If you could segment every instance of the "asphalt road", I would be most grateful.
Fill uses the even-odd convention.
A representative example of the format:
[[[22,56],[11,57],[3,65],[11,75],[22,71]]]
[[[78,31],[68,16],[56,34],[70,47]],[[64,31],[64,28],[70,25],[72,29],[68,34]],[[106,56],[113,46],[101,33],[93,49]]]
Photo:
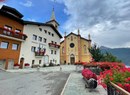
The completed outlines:
[[[61,72],[39,72],[23,73],[14,73],[4,72],[0,72],[0,95],[60,95],[61,92],[67,79],[69,75],[69,73]]]

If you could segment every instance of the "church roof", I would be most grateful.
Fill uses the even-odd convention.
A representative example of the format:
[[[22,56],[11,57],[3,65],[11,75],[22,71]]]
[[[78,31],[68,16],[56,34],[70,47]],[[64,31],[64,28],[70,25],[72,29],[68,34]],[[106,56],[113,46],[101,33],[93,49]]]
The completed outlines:
[[[53,21],[57,23],[59,26],[59,23],[55,20],[51,20],[45,23],[47,23],[53,22]]]
[[[85,38],[81,37],[81,35],[78,35],[72,32],[70,33],[66,36],[64,37],[66,38],[72,34],[76,36],[80,36],[82,40],[83,39],[87,41],[92,41]],[[64,41],[64,40],[60,42],[61,43],[65,42]]]
[[[25,26],[26,24],[37,25],[41,26],[39,25],[44,26],[48,26],[52,28],[57,34],[61,39],[62,37],[58,30],[51,24],[44,23],[36,22],[28,21],[24,21]]]

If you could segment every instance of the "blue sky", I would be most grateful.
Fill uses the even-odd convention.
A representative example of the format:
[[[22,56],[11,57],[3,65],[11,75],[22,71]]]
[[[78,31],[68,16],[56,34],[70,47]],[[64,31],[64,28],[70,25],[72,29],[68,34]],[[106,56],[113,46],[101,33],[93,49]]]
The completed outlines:
[[[68,35],[71,32],[77,33],[77,30],[80,29],[81,36],[85,38],[88,38],[88,34],[90,34],[93,43],[97,43],[97,45],[101,46],[105,46],[114,48],[123,47],[130,47],[130,0],[6,0],[5,2],[1,3],[0,4],[1,7],[4,4],[15,8],[19,11],[24,15],[24,20],[29,20],[34,21],[41,22],[45,23],[46,21],[50,20],[50,18],[53,6],[54,4],[56,18],[57,22],[59,22],[60,25],[59,30],[62,35],[63,35],[66,31]]]
[[[62,3],[58,3],[50,0],[6,0],[4,3],[9,6],[12,7],[16,8],[16,9],[24,15],[23,19],[25,20],[29,20],[38,22],[42,22],[44,23],[50,20],[51,15],[53,7],[54,6],[55,11],[56,19],[62,27],[62,24],[67,20],[67,16],[64,12],[64,8],[66,6]],[[59,28],[59,29],[62,33],[63,29],[60,27]]]

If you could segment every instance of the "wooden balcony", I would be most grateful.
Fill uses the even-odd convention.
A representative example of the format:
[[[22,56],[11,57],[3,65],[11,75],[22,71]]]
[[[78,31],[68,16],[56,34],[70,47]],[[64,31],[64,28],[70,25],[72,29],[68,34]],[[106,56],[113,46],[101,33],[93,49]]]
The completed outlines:
[[[44,56],[45,52],[43,51],[39,51],[35,52],[35,54],[36,57],[40,57]]]
[[[27,36],[27,35],[20,32],[15,32],[4,28],[0,27],[0,36],[3,37],[15,40],[23,41],[26,40]]]
[[[59,45],[52,43],[48,43],[49,47],[52,48],[58,48],[56,49],[60,48],[60,45]]]

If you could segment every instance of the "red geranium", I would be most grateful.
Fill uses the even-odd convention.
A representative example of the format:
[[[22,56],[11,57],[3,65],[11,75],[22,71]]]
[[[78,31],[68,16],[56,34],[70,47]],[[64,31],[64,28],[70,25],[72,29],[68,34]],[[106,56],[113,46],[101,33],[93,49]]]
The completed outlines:
[[[30,66],[30,64],[29,63],[25,63],[25,66]]]
[[[21,66],[17,63],[15,64],[13,65],[15,66]]]

